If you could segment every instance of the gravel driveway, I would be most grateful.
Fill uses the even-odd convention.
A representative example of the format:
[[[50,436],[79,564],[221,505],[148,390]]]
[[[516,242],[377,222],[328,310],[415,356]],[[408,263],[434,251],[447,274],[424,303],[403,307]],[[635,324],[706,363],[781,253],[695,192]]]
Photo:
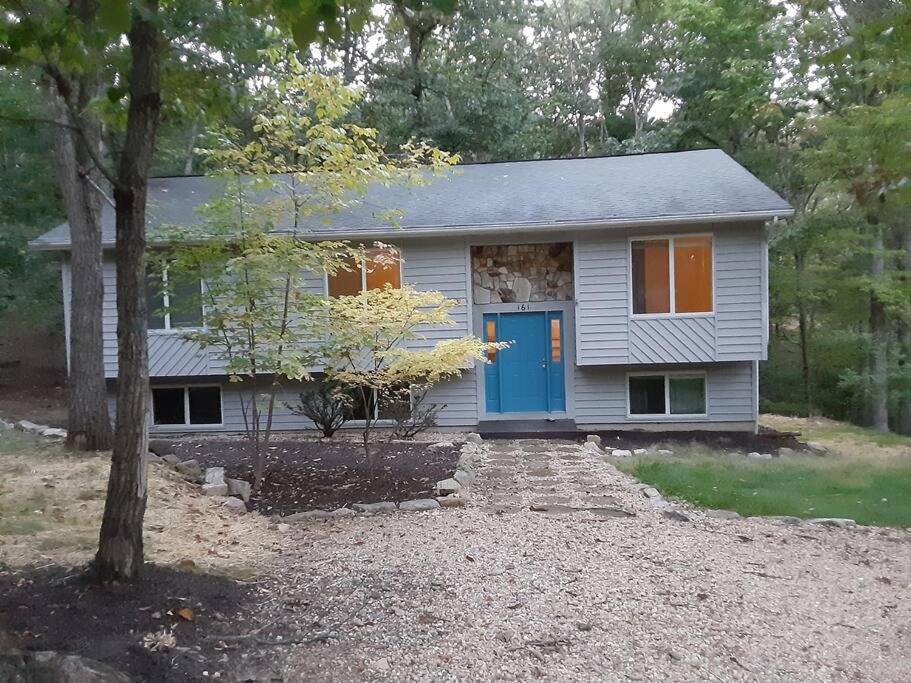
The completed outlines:
[[[505,680],[603,681],[608,680],[862,680],[905,681],[911,668],[911,532],[863,528],[841,529],[766,521],[720,520],[689,510],[690,522],[670,519],[641,494],[638,483],[574,444],[524,441],[492,444],[467,508],[297,524],[288,533],[288,572],[274,585],[263,585],[263,619],[289,620],[304,629],[333,631],[328,641],[285,647],[270,668],[288,680],[350,681]],[[530,505],[557,506],[538,513]]]

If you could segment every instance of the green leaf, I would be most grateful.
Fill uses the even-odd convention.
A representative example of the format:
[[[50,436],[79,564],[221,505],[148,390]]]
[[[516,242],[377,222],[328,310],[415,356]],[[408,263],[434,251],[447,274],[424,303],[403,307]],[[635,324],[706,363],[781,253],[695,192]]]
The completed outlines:
[[[126,33],[130,30],[131,22],[131,4],[130,0],[100,0],[98,8],[98,20],[101,27],[114,33],[121,34]]]

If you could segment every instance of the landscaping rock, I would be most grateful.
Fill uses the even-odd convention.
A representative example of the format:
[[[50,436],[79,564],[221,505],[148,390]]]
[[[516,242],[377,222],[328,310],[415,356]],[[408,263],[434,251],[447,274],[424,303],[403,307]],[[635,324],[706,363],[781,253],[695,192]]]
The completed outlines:
[[[40,683],[53,681],[63,683],[130,683],[131,677],[101,662],[69,653],[50,651],[29,651],[9,650],[0,653],[0,680],[12,682],[31,682]]]
[[[199,479],[202,475],[202,469],[198,461],[194,459],[179,462],[175,467],[176,471],[186,478],[191,479]]]
[[[793,516],[781,515],[774,515],[772,516],[766,516],[765,519],[776,521],[789,525],[798,525],[803,524],[804,520],[798,517]]]
[[[160,465],[165,464],[163,460],[155,454],[149,450],[146,455],[146,459],[147,463],[152,464],[156,464]]]
[[[172,444],[168,441],[161,439],[153,439],[149,441],[149,450],[161,457],[169,454],[173,454],[174,450]]]
[[[393,512],[397,509],[395,503],[391,502],[378,502],[376,503],[357,503],[352,505],[352,509],[356,512],[368,514],[375,514]]]
[[[827,447],[821,443],[812,441],[806,444],[812,453],[816,455],[825,455],[829,452]]]
[[[22,431],[39,434],[46,426],[37,424],[33,422],[26,420],[21,420],[16,423],[16,428]]]
[[[751,452],[747,454],[747,456],[754,459],[770,459],[772,458],[771,454],[767,453]]]
[[[598,435],[586,435],[586,443],[593,443],[599,446],[602,444],[602,438]]]
[[[642,456],[647,454],[647,450],[643,448],[639,448],[637,449],[633,449],[631,453],[635,456]]]
[[[244,480],[226,478],[225,481],[228,488],[228,494],[232,496],[238,496],[245,502],[249,501],[251,494],[251,484]]]
[[[807,520],[809,524],[813,524],[822,526],[826,526],[836,528],[847,528],[856,526],[856,521],[848,518],[816,518]]]
[[[228,496],[228,486],[224,483],[204,483],[202,486],[203,495],[209,496],[220,497]]]
[[[633,453],[629,450],[623,449],[614,449],[611,455],[615,457],[632,457]]]
[[[205,469],[204,480],[204,484],[226,484],[224,474],[225,470],[224,467],[209,467]]]
[[[172,467],[176,467],[180,461],[178,457],[172,453],[161,456],[162,461]]]
[[[474,481],[475,475],[471,472],[466,469],[460,469],[455,472],[453,477],[456,481],[464,487],[468,486]]]
[[[49,427],[46,427],[40,431],[41,436],[52,438],[66,438],[68,434],[67,430],[65,429]]]
[[[705,511],[705,515],[712,518],[726,520],[742,519],[741,515],[735,511],[723,509],[710,509]]]
[[[662,511],[662,516],[670,520],[684,522],[691,522],[692,520],[689,516],[682,512],[678,510],[674,509],[666,509]]]
[[[398,508],[402,511],[427,511],[441,508],[439,501],[432,499],[414,499],[400,502]]]
[[[465,499],[463,497],[456,495],[452,495],[448,496],[435,498],[442,508],[449,508],[464,507],[466,503]]]
[[[463,487],[455,478],[450,478],[437,482],[435,489],[437,496],[445,496],[459,493]]]
[[[778,455],[782,457],[795,455],[796,451],[794,449],[787,447],[780,447],[778,450]]]
[[[592,441],[588,441],[583,444],[583,450],[588,452],[594,455],[601,455],[604,453],[598,443]]]
[[[15,425],[13,423],[0,418],[0,431],[15,429]]]
[[[660,455],[673,455],[673,451],[668,449],[659,449],[655,452]]]
[[[246,513],[246,504],[238,498],[228,497],[221,506],[227,509],[238,514]]]
[[[649,499],[657,499],[661,498],[661,494],[656,488],[652,487],[646,487],[641,490],[643,496]]]
[[[475,433],[468,433],[465,439],[467,443],[479,445],[484,442],[479,434]]]
[[[441,441],[439,442],[434,442],[427,444],[427,448],[433,449],[438,448],[451,447],[454,445],[452,441]]]

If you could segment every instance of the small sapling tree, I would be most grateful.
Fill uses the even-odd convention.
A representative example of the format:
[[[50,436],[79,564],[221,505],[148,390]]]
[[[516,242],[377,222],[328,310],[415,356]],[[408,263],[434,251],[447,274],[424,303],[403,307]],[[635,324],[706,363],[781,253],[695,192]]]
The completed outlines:
[[[415,343],[426,339],[423,329],[454,325],[451,312],[460,302],[446,298],[442,293],[419,291],[407,285],[397,289],[388,284],[381,289],[369,289],[356,295],[336,297],[326,300],[327,320],[327,341],[323,361],[326,376],[357,391],[364,407],[363,444],[368,464],[374,466],[370,441],[371,433],[378,419],[377,407],[385,401],[395,400],[403,387],[418,385],[425,389],[441,381],[457,377],[477,360],[486,361],[488,350],[504,348],[504,343],[489,343],[472,336],[443,340],[427,349],[425,341],[417,349]]]
[[[309,232],[338,212],[358,202],[370,185],[402,182],[425,183],[457,158],[426,145],[408,145],[397,150],[394,158],[385,153],[373,130],[346,121],[359,95],[335,78],[309,72],[293,59],[284,66],[288,75],[262,96],[260,112],[255,118],[251,140],[235,129],[221,128],[211,135],[216,144],[198,151],[224,188],[223,195],[203,208],[201,226],[174,229],[168,269],[202,280],[203,302],[202,326],[183,335],[212,352],[232,382],[239,382],[243,420],[254,461],[254,490],[260,489],[265,473],[265,458],[283,380],[307,380],[322,354],[320,340],[325,337],[323,295],[311,285],[354,262],[364,250],[342,242],[314,241]]]

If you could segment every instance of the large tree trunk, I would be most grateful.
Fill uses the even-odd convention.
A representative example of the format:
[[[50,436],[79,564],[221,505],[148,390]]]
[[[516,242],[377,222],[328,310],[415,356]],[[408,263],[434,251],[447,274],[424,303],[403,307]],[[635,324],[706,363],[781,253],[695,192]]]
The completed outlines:
[[[898,320],[899,345],[903,364],[903,381],[911,383],[911,321],[905,320]],[[901,264],[904,271],[904,281],[907,287],[911,287],[911,221],[906,218],[905,223],[902,227],[902,255]],[[899,400],[896,431],[903,434],[911,434],[911,391],[904,391]]]
[[[101,195],[102,174],[93,160],[101,157],[102,127],[97,118],[85,109],[98,94],[97,80],[91,72],[70,80],[59,74],[54,80],[48,100],[56,122],[54,152],[63,202],[71,234],[72,293],[69,338],[68,434],[67,446],[82,450],[106,450],[112,447],[112,430],[107,404],[103,357],[102,315],[103,299],[101,214]],[[94,2],[78,2],[73,8],[82,22],[91,25],[94,19]]]
[[[885,432],[889,430],[888,389],[888,343],[889,327],[885,306],[875,292],[871,292],[870,307],[871,360],[870,368],[871,384],[870,408],[872,425],[874,429]],[[871,268],[871,276],[875,282],[882,279],[885,269],[884,242],[880,225],[872,225],[876,231],[873,243],[873,258]]]
[[[118,347],[117,415],[114,447],[98,550],[93,569],[99,580],[130,580],[137,576],[143,564],[142,526],[146,503],[146,454],[148,450],[147,422],[149,405],[147,331],[145,288],[145,222],[148,176],[161,109],[160,80],[160,35],[157,25],[158,0],[147,0],[134,6],[131,29],[128,35],[131,51],[130,99],[126,138],[120,161],[115,189],[116,219]]]
[[[798,250],[794,254],[797,283],[798,324],[801,361],[801,371],[804,388],[804,396],[809,415],[814,414],[813,398],[811,386],[809,351],[809,324],[802,286],[802,276],[804,269],[804,261],[803,254]]]

